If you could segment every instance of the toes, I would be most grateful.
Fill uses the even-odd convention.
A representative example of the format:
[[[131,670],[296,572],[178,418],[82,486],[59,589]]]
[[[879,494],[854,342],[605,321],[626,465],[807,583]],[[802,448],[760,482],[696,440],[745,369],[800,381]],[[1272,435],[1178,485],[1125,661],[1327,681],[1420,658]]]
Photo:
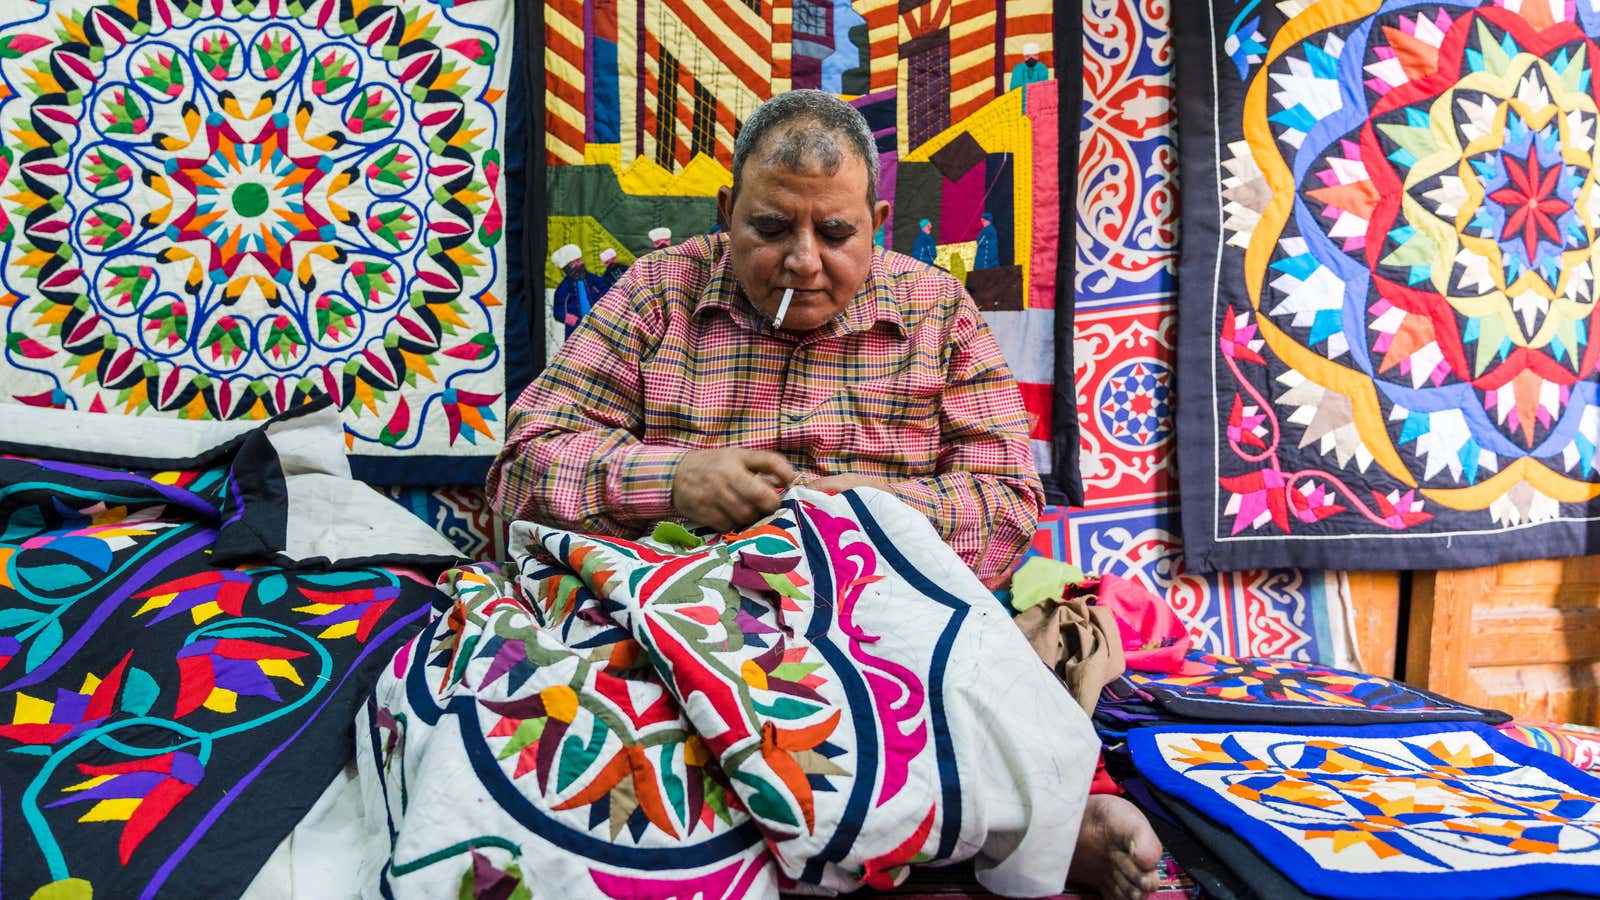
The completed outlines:
[[[1136,876],[1131,877],[1121,869],[1113,870],[1111,881],[1115,889],[1114,893],[1119,897],[1134,900],[1141,900],[1148,892],[1142,891],[1140,879]]]

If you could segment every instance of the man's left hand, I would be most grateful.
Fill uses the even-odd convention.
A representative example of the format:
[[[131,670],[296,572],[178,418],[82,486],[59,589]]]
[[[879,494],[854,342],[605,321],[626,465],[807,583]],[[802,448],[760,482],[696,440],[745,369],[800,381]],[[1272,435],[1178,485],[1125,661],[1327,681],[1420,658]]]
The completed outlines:
[[[844,474],[818,478],[800,485],[809,489],[827,493],[837,493],[854,488],[867,487],[874,488],[888,492],[892,490],[892,483],[886,479],[852,474]]]

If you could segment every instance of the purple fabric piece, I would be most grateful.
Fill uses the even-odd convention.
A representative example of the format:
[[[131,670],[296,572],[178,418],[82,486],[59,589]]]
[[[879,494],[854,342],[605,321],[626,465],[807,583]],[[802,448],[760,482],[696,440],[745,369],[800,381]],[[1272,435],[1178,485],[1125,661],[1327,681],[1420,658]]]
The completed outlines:
[[[212,661],[215,685],[241,695],[266,697],[274,701],[282,700],[267,676],[262,673],[257,662],[253,660],[240,660],[223,657],[214,657]]]

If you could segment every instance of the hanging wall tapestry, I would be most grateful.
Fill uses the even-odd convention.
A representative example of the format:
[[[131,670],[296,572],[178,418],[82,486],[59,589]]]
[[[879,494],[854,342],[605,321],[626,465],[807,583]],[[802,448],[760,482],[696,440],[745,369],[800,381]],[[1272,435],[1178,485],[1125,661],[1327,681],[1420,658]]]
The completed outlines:
[[[1436,568],[1593,552],[1591,500],[1600,492],[1600,409],[1596,405],[1595,282],[1600,196],[1594,189],[1597,110],[1593,80],[1600,12],[1585,4],[1532,0],[1498,3],[1351,2],[1239,4],[1213,1],[1177,5],[1184,234],[1179,429],[1186,545],[1191,569],[1294,564],[1362,568]]]
[[[1084,492],[1082,504],[1045,514],[1035,546],[1041,553],[1076,563],[1087,572],[1115,574],[1138,581],[1163,598],[1182,618],[1196,647],[1221,655],[1289,658],[1337,664],[1343,640],[1339,610],[1346,587],[1341,573],[1281,568],[1208,573],[1191,571],[1184,563],[1173,418],[1176,378],[1177,147],[1170,3],[1084,3],[1082,11],[1082,87],[1072,279],[1065,283],[1073,303],[1074,378],[1057,380],[1073,387],[1079,432],[1075,447]]]
[[[159,0],[120,2],[0,1],[0,241],[0,315],[6,341],[0,364],[0,401],[117,414],[206,419],[264,418],[327,394],[341,407],[356,474],[381,482],[479,482],[498,448],[505,398],[529,378],[525,310],[508,305],[522,288],[506,245],[521,233],[506,197],[508,176],[520,181],[525,153],[507,137],[524,102],[512,91],[512,0],[343,2],[336,0]]]
[[[1021,386],[1033,428],[1035,457],[1048,487],[1053,485],[1052,392],[1061,200],[1058,148],[1062,144],[1053,48],[1054,14],[1047,0],[779,0],[697,4],[681,0],[556,0],[545,7],[548,220],[546,341],[553,349],[637,256],[714,228],[716,189],[731,182],[732,145],[741,123],[764,99],[794,88],[822,89],[844,97],[860,109],[877,136],[881,195],[893,212],[875,242],[943,267],[962,279],[979,304]]]

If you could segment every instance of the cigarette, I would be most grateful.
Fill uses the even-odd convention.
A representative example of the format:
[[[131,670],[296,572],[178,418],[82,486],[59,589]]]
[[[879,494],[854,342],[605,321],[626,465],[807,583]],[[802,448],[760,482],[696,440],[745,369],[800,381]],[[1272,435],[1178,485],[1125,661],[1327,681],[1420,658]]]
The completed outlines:
[[[786,289],[774,319],[774,328],[781,328],[781,327],[794,292],[793,288]]]

